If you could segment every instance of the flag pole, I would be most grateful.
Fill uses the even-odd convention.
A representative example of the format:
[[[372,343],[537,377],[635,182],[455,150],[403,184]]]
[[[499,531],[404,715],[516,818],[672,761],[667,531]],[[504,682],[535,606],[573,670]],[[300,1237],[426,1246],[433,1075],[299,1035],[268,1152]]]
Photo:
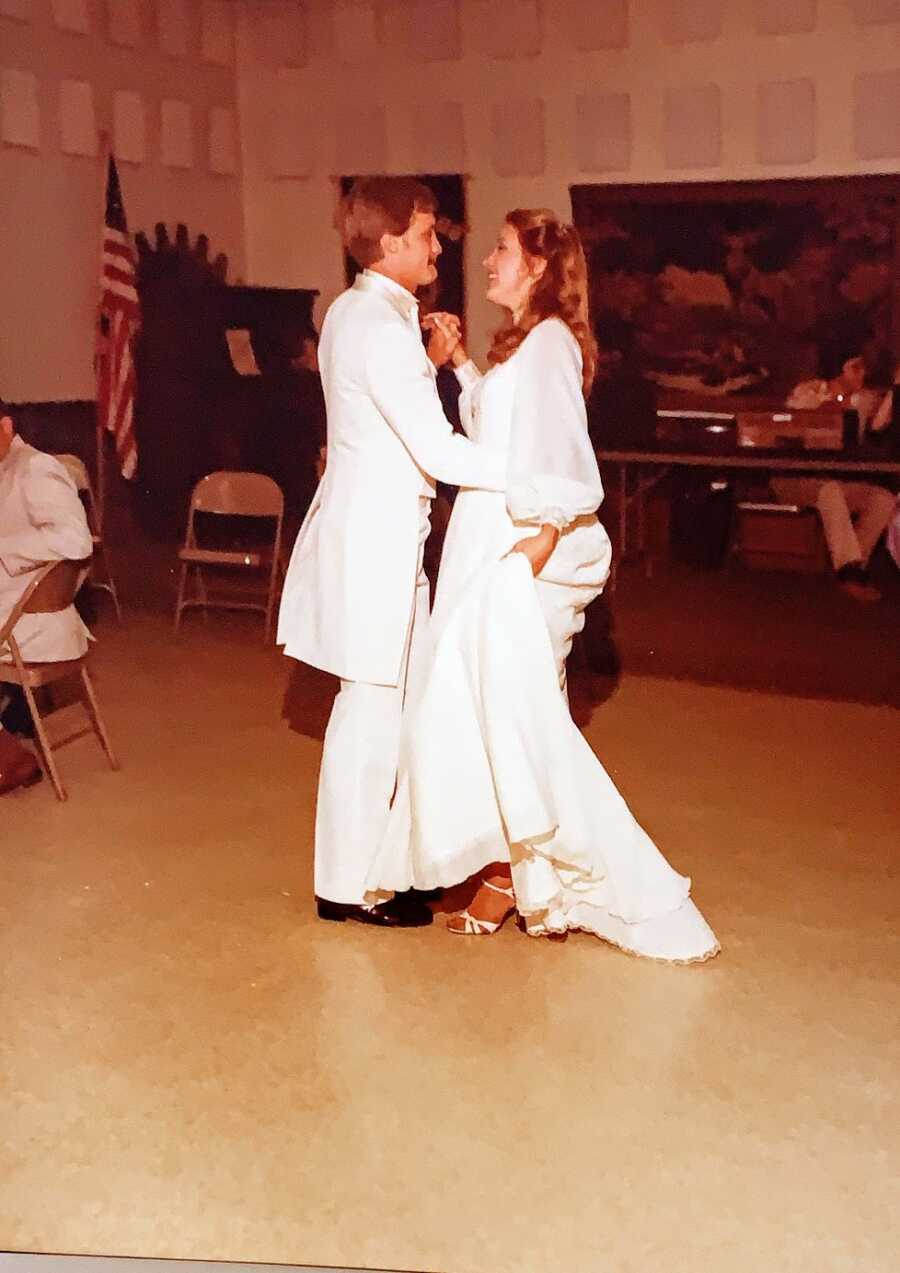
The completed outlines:
[[[105,458],[105,422],[100,419],[100,379],[104,372],[102,361],[108,359],[108,341],[101,345],[101,323],[100,304],[98,300],[95,315],[95,444],[96,506],[95,515],[98,535],[102,538],[104,532],[106,487]],[[97,222],[100,227],[101,268],[98,274],[98,287],[102,273],[102,261],[109,162],[111,151],[110,134],[105,130],[101,130],[98,135],[101,166],[101,190],[100,215]]]

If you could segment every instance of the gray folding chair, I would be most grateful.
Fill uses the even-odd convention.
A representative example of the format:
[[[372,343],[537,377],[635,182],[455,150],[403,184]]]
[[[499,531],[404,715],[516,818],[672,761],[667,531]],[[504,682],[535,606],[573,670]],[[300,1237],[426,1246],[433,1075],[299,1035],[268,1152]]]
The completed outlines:
[[[174,623],[175,632],[179,631],[183,612],[190,608],[201,608],[205,613],[211,608],[261,611],[265,616],[264,641],[269,639],[279,575],[283,575],[282,536],[284,501],[282,491],[272,479],[259,473],[238,471],[219,471],[207,475],[196,484],[191,497],[184,544],[178,554],[181,565]],[[214,516],[260,518],[271,522],[273,531],[271,544],[249,550],[228,550],[200,546],[197,539],[196,518],[197,513]],[[227,596],[212,597],[203,572],[205,567],[226,567],[243,573],[254,572],[268,578],[265,599],[234,598]],[[189,574],[193,577],[194,596],[185,596]]]

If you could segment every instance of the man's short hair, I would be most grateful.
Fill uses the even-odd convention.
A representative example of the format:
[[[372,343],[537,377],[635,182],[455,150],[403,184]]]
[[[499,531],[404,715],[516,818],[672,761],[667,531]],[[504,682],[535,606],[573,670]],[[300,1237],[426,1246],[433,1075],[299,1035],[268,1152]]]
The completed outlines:
[[[382,259],[381,238],[386,234],[400,236],[406,232],[416,212],[433,213],[438,204],[433,193],[427,186],[409,177],[380,176],[357,179],[339,205],[337,222],[344,246],[362,269]]]

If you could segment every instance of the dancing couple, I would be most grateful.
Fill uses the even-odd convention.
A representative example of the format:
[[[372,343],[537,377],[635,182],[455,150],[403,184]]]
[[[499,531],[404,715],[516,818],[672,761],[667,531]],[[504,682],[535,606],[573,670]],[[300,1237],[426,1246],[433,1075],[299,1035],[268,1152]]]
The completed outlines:
[[[481,375],[463,348],[456,317],[432,314],[427,351],[422,341],[415,291],[436,279],[435,199],[428,188],[410,179],[383,177],[359,180],[342,203],[339,221],[345,246],[362,268],[354,284],[331,305],[322,327],[319,361],[327,408],[328,465],[294,547],[281,604],[278,639],[289,655],[341,679],[324,742],[316,815],[315,890],[319,918],[405,928],[431,923],[428,893],[477,875],[480,884],[467,908],[447,921],[450,932],[470,937],[492,934],[514,913],[534,937],[584,929],[633,954],[680,962],[703,960],[718,952],[717,940],[690,897],[690,880],[675,873],[637,822],[570,717],[564,666],[587,605],[602,591],[610,569],[610,542],[596,514],[604,495],[583,405],[596,367],[596,349],[589,325],[585,260],[577,232],[547,211],[515,210],[507,216],[486,265],[488,299],[507,312]],[[446,535],[433,615],[422,561],[436,479],[460,487]],[[463,436],[454,433],[441,408],[435,369],[450,362],[460,382]]]

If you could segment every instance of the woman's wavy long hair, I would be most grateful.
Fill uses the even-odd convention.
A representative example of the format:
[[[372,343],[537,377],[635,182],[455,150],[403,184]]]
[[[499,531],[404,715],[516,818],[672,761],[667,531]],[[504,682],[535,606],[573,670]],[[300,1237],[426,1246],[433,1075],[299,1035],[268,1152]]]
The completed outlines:
[[[547,267],[533,285],[524,312],[517,323],[502,328],[495,334],[487,360],[493,365],[506,361],[521,344],[529,332],[544,319],[558,317],[570,328],[581,349],[583,361],[583,390],[585,397],[589,394],[595,374],[597,361],[597,345],[591,328],[589,315],[587,268],[581,240],[574,226],[560,222],[552,211],[544,209],[514,209],[507,214],[505,222],[515,230],[527,263],[544,260]]]

